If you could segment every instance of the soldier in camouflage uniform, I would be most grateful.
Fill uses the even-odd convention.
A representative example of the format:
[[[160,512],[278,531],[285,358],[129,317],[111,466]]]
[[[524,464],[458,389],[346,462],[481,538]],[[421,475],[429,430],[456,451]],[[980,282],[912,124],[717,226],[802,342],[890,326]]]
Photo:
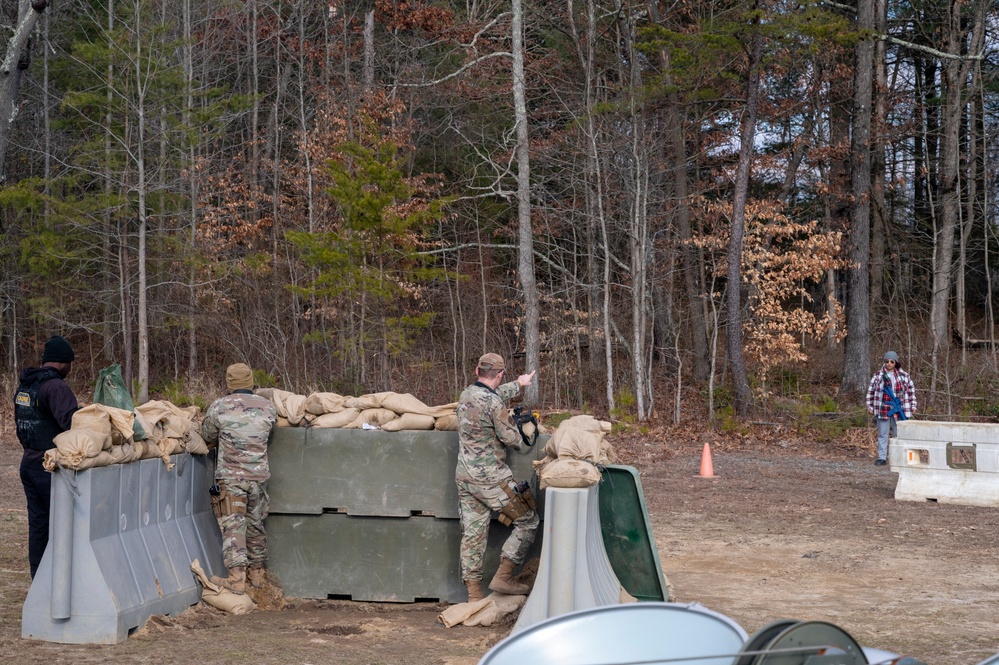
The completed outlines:
[[[477,381],[462,392],[457,406],[459,450],[456,474],[462,532],[460,551],[461,574],[467,589],[469,602],[482,599],[482,566],[492,511],[502,511],[511,500],[504,488],[515,484],[512,472],[506,462],[506,447],[520,450],[524,441],[507,414],[507,403],[532,382],[535,372],[519,376],[516,380],[500,385],[505,371],[503,357],[489,352],[481,357],[476,368]],[[523,563],[534,538],[539,521],[536,511],[530,510],[513,521],[513,531],[503,546],[499,569],[489,585],[490,589],[501,593],[521,595],[528,593],[529,587],[512,579],[513,567]]]
[[[267,542],[263,522],[267,515],[269,502],[265,485],[270,476],[267,455],[267,445],[270,433],[276,422],[276,409],[271,401],[252,392],[253,381],[251,368],[242,363],[231,365],[227,370],[226,379],[230,394],[217,400],[210,406],[202,425],[202,434],[207,443],[218,443],[215,479],[227,499],[218,503],[223,506],[219,520],[223,536],[224,561],[230,576],[225,579],[212,577],[212,581],[237,593],[244,593],[247,576],[252,586],[260,586],[264,579],[264,565],[267,559]]]

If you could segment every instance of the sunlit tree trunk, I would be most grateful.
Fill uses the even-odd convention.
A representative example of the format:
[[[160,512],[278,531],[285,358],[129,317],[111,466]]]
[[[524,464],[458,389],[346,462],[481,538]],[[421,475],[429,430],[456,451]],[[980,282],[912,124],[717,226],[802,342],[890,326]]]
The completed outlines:
[[[741,294],[742,274],[741,267],[743,238],[745,230],[745,215],[757,117],[763,40],[758,32],[753,38],[751,49],[747,87],[747,100],[741,124],[740,137],[740,149],[734,191],[730,239],[727,260],[727,346],[730,366],[732,371],[734,404],[736,413],[741,416],[747,415],[752,409],[752,397],[748,381],[743,352],[741,308],[742,309]]]
[[[540,368],[540,318],[539,298],[535,274],[533,235],[531,216],[529,138],[526,102],[526,85],[524,68],[523,19],[522,0],[512,0],[512,27],[513,91],[517,142],[515,152],[517,167],[518,251],[518,274],[524,294],[525,320],[526,372]],[[526,405],[536,405],[539,395],[537,379],[523,392]]]
[[[870,362],[870,201],[871,172],[870,138],[874,51],[874,40],[869,36],[857,42],[854,84],[854,106],[851,145],[852,168],[851,183],[852,201],[850,211],[849,256],[852,264],[848,269],[847,322],[848,334],[845,341],[841,391],[855,398],[863,394],[869,378]],[[875,12],[874,0],[858,0],[857,26],[862,36],[869,35],[874,28]]]

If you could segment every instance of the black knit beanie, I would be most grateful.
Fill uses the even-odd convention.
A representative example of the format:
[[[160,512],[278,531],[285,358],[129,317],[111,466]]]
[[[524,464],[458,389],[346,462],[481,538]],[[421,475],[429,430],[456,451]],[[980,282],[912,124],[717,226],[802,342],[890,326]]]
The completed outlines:
[[[53,362],[69,363],[73,361],[75,357],[73,350],[69,342],[63,336],[53,336],[46,342],[42,358],[42,363]]]

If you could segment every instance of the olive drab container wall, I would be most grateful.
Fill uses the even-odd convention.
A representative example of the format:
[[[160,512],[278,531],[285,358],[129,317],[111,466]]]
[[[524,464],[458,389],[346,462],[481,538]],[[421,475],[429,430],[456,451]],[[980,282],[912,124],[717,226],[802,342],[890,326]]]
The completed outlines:
[[[123,641],[152,615],[176,614],[201,601],[201,590],[190,568],[196,558],[209,575],[225,575],[219,527],[211,509],[208,491],[213,473],[209,459],[185,453],[172,456],[173,468],[169,470],[159,458],[78,471],[58,469],[52,477],[50,540],[23,607],[22,638],[74,644],[109,644]]]
[[[287,596],[404,602],[419,600],[464,601],[466,590],[460,578],[459,559],[460,528],[457,491],[454,479],[458,447],[457,432],[361,430],[284,427],[273,430],[268,455],[272,475],[269,482],[270,514],[265,522],[269,544],[269,570],[277,577]],[[542,457],[545,437],[526,451],[508,451],[507,462],[517,480],[529,480],[535,475],[531,462]],[[490,578],[497,567],[502,543],[511,530],[494,520],[491,526],[484,569],[485,577]],[[540,537],[532,552],[540,551]]]

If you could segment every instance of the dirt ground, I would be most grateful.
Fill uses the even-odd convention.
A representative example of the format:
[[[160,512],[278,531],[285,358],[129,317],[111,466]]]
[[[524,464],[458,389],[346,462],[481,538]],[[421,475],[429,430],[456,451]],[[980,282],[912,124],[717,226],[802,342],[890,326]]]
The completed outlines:
[[[680,602],[696,601],[737,621],[750,633],[776,618],[832,621],[863,644],[917,657],[931,665],[972,665],[999,651],[999,565],[995,509],[894,501],[896,476],[884,467],[874,467],[871,454],[854,446],[783,440],[770,431],[764,436],[711,438],[716,479],[697,478],[703,439],[652,434],[615,441],[621,461],[639,468],[662,564]],[[490,647],[509,634],[513,621],[494,628],[444,628],[435,620],[444,605],[360,603],[287,599],[284,609],[262,610],[237,618],[200,605],[174,617],[156,617],[124,643],[110,646],[75,646],[21,640],[20,612],[29,584],[26,556],[26,513],[18,476],[19,446],[9,430],[0,438],[0,663],[167,663],[396,664],[474,665]]]

